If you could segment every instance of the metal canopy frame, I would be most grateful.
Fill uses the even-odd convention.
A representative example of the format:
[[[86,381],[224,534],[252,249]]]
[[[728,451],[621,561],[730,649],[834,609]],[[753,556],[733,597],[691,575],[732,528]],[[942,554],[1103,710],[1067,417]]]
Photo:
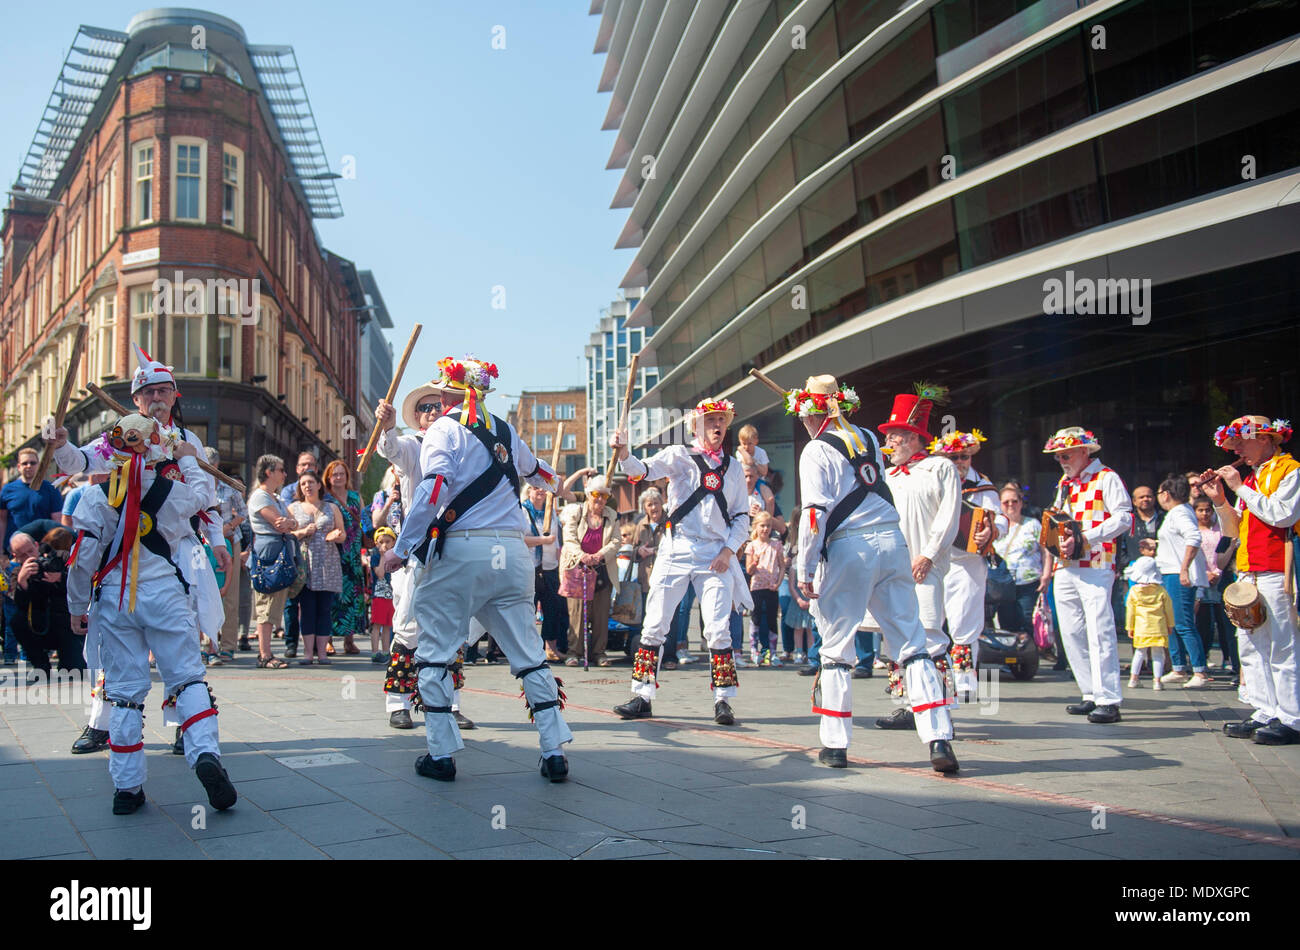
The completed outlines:
[[[63,64],[15,183],[37,198],[48,198],[53,186],[67,162],[122,52],[130,38],[128,34],[81,24]]]

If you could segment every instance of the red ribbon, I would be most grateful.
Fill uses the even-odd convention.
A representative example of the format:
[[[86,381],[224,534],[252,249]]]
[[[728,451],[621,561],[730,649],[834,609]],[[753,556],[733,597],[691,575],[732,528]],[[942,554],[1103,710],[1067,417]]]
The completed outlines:
[[[918,452],[904,462],[889,470],[889,475],[897,474],[901,471],[902,474],[909,475],[908,465],[928,457],[925,452]]]

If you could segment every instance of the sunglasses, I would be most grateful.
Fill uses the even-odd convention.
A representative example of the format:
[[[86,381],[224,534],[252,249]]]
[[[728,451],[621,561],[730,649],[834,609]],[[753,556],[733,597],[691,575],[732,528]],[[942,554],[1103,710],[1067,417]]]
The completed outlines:
[[[428,413],[433,412],[440,408],[441,403],[430,402],[418,404],[415,408],[417,413]]]
[[[610,496],[608,492],[592,491],[588,493],[594,498],[608,499]]]

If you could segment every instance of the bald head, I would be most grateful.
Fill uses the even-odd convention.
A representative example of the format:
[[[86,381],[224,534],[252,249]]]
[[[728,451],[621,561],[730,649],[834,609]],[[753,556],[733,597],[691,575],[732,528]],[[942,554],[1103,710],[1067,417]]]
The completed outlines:
[[[21,561],[31,557],[36,557],[39,552],[37,541],[28,534],[19,531],[12,535],[9,544],[10,550],[14,558]]]

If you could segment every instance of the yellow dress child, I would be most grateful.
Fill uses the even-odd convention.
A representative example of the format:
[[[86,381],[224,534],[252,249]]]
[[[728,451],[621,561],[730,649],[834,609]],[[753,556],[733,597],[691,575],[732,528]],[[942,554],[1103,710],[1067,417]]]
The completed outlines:
[[[1135,560],[1125,573],[1132,583],[1126,601],[1126,628],[1133,640],[1134,650],[1129,688],[1134,689],[1139,687],[1138,677],[1147,657],[1151,655],[1154,680],[1153,689],[1159,692],[1162,688],[1161,677],[1163,673],[1164,655],[1170,631],[1174,629],[1175,621],[1172,600],[1162,584],[1155,558],[1144,556]]]

